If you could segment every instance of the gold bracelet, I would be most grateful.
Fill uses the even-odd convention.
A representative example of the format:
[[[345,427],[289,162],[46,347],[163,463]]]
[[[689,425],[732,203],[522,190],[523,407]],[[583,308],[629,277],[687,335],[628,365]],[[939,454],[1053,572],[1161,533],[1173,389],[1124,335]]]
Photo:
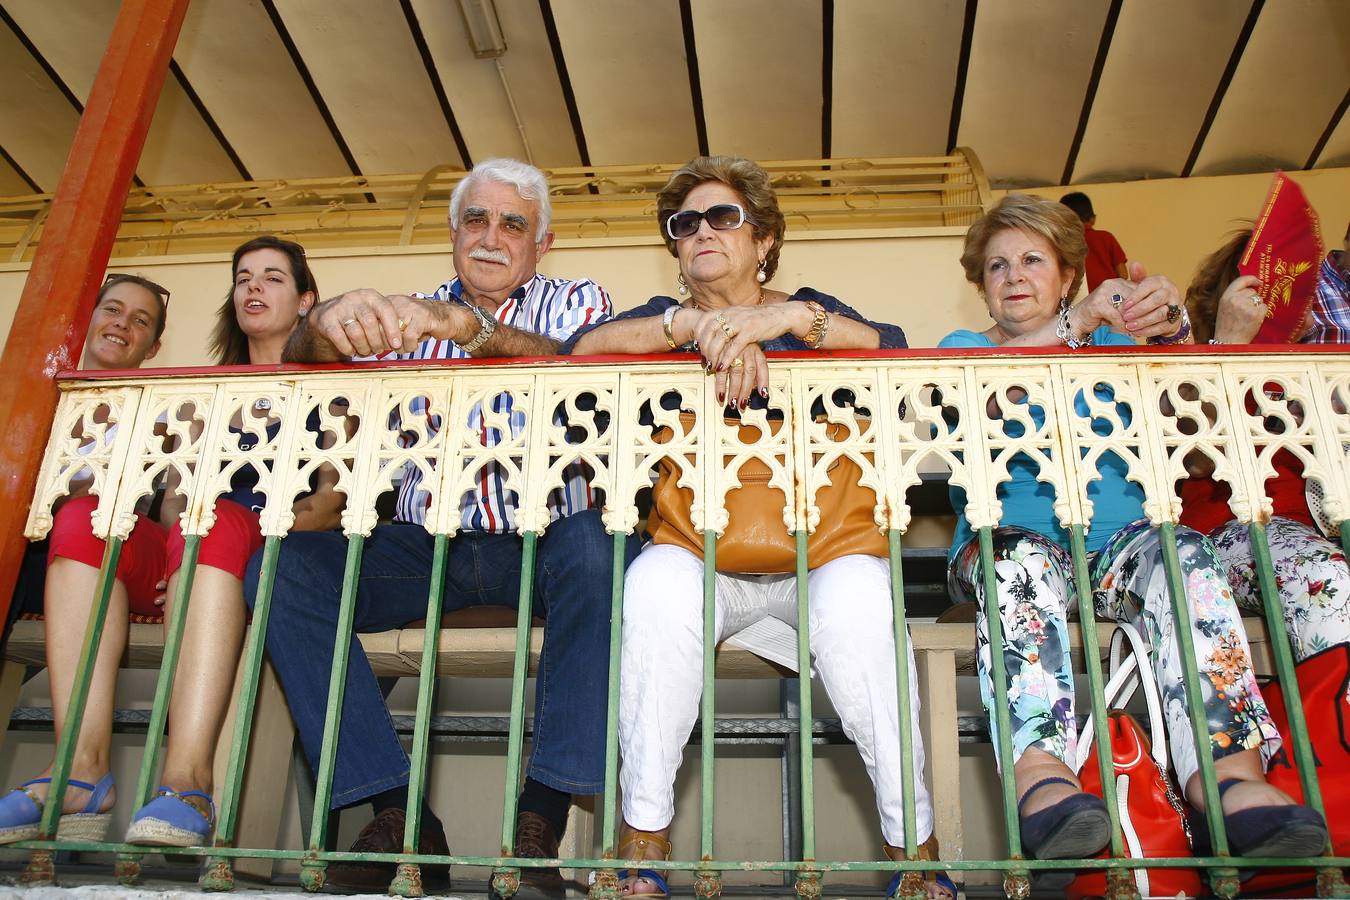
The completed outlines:
[[[813,350],[820,349],[825,337],[827,329],[828,313],[821,304],[813,300],[809,300],[804,303],[813,312],[814,317],[810,328],[802,340]]]
[[[668,344],[669,349],[674,350],[678,346],[674,338],[673,329],[673,323],[675,314],[682,308],[677,304],[667,308],[663,316],[663,328],[664,336]]]

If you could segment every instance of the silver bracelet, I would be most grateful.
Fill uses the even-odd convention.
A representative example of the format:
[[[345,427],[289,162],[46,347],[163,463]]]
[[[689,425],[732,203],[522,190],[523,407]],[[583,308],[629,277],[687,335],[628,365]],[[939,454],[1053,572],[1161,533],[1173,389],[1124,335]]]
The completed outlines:
[[[1093,339],[1090,331],[1081,339],[1075,336],[1069,318],[1070,308],[1067,304],[1062,307],[1059,315],[1055,333],[1057,338],[1071,350],[1076,350],[1082,347],[1091,346]]]

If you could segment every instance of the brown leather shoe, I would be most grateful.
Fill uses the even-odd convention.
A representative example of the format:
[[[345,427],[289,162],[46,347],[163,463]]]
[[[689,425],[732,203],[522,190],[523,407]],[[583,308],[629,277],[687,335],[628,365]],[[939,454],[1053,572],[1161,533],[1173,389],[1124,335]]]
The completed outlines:
[[[559,850],[560,838],[555,833],[551,825],[542,815],[529,811],[523,811],[518,814],[515,835],[514,855],[519,858],[557,858]],[[580,885],[564,880],[558,868],[522,867],[519,889],[512,900],[563,900],[569,885],[580,890]],[[495,892],[491,892],[492,900],[500,900]]]
[[[388,862],[344,862],[331,862],[326,869],[325,885],[342,890],[365,893],[386,893],[396,873],[396,864]],[[402,851],[406,820],[404,810],[390,808],[377,815],[360,831],[349,852],[378,853],[397,853]],[[417,847],[417,853],[432,855],[449,855],[449,847],[442,829],[435,827],[423,827]],[[446,891],[449,886],[449,867],[442,865],[422,865],[421,870],[424,889],[429,893]]]

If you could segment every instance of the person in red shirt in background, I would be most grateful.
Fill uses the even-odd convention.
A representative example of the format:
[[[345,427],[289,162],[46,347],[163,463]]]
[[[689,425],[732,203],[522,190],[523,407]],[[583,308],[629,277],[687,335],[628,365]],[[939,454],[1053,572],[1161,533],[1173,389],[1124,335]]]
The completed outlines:
[[[1111,278],[1127,278],[1126,255],[1120,244],[1111,232],[1095,229],[1096,216],[1089,197],[1083,192],[1071,192],[1061,197],[1059,202],[1074,211],[1083,223],[1088,252],[1086,259],[1086,285],[1089,293],[1104,281]]]

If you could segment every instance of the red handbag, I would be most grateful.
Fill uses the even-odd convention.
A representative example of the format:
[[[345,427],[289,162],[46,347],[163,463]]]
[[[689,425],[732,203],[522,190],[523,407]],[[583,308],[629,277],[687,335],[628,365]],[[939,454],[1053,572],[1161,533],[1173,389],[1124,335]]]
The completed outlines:
[[[1329,813],[1350,807],[1350,703],[1345,695],[1350,681],[1350,645],[1340,644],[1314,654],[1296,665],[1295,670],[1309,737],[1318,767],[1318,780],[1335,855],[1350,856],[1350,815]],[[1289,741],[1288,715],[1282,688],[1277,680],[1261,688],[1272,718],[1285,742],[1267,766],[1267,781],[1300,802],[1304,801],[1296,759]],[[1279,896],[1313,896],[1315,892],[1315,872],[1309,869],[1263,870],[1242,884],[1243,894],[1279,892]]]
[[[1118,808],[1124,847],[1130,858],[1190,857],[1191,849],[1184,803],[1167,773],[1166,734],[1160,698],[1149,663],[1148,651],[1134,627],[1120,624],[1111,637],[1111,675],[1105,689]],[[1140,896],[1198,896],[1203,889],[1201,878],[1194,869],[1130,869]],[[1090,718],[1078,743],[1079,776],[1084,791],[1101,797],[1101,777]],[[1065,891],[1069,898],[1099,897],[1107,894],[1105,871],[1095,870],[1078,875]],[[1111,706],[1125,706],[1141,683],[1149,712],[1152,743],[1132,715]],[[1127,639],[1133,652],[1121,662],[1120,650]],[[1098,858],[1109,858],[1109,852],[1103,851]]]

